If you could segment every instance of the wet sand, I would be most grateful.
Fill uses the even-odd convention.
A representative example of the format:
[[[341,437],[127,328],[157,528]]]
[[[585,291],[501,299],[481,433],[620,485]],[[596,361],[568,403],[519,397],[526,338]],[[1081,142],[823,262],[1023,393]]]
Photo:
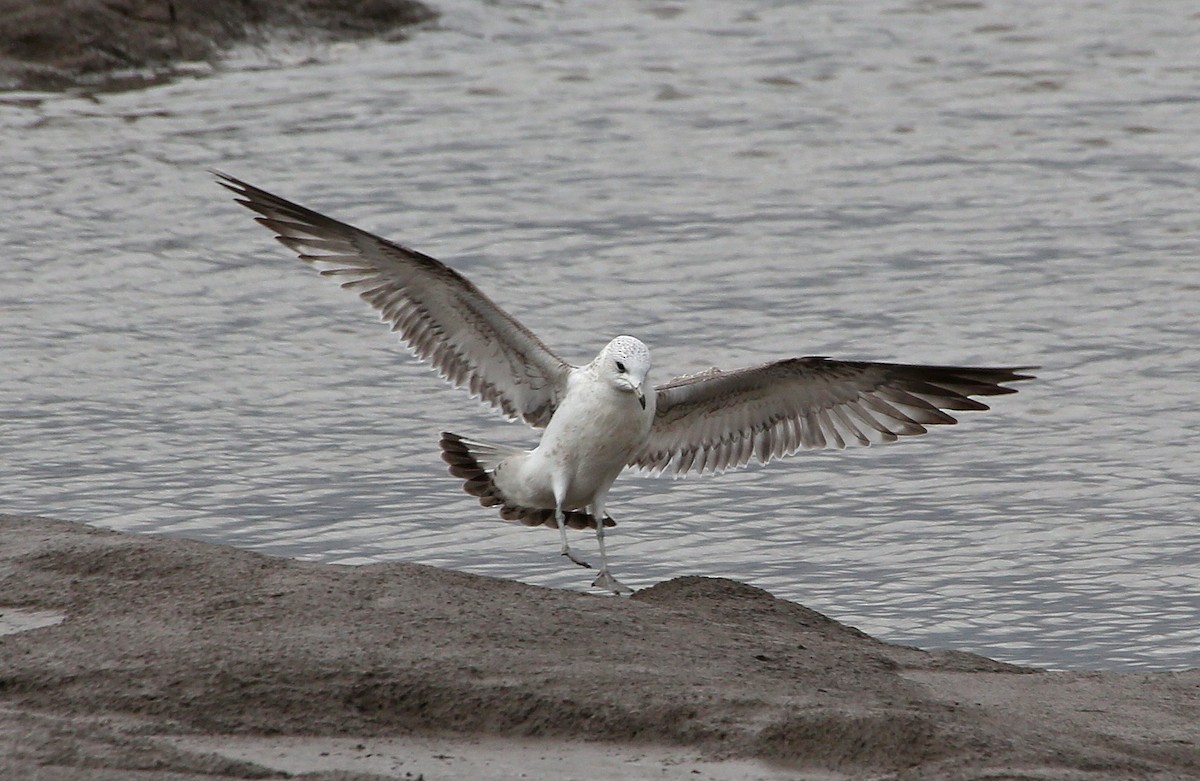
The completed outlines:
[[[350,567],[298,562],[192,541],[119,533],[40,518],[0,516],[0,628],[10,631],[0,638],[0,778],[205,779],[282,777],[285,772],[308,778],[649,778],[1178,779],[1200,777],[1200,669],[1179,673],[1043,672],[956,652],[933,652],[882,643],[808,609],[731,580],[683,577],[645,589],[629,599],[554,590],[409,564]]]
[[[81,85],[104,90],[144,86],[172,78],[182,63],[211,62],[232,45],[276,38],[322,40],[341,40],[399,35],[406,26],[435,19],[436,13],[416,0],[51,0],[0,0],[0,89],[61,89]]]

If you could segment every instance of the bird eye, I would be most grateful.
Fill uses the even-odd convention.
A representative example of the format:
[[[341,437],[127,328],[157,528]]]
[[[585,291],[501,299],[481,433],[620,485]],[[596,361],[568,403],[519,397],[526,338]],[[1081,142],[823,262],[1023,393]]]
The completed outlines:
[[[614,362],[619,373],[626,373],[627,369],[623,362],[618,361]]]

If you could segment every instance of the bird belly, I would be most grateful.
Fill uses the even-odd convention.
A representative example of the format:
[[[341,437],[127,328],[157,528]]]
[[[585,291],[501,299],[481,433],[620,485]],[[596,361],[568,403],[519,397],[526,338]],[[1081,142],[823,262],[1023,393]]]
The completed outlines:
[[[505,465],[498,470],[495,479],[502,492],[525,507],[555,507],[554,486],[560,483],[566,490],[564,509],[583,509],[592,503],[597,493],[606,491],[648,436],[654,408],[643,410],[634,395],[609,388],[589,388],[587,393],[567,394],[549,423],[537,448],[529,453],[514,457],[511,470]]]

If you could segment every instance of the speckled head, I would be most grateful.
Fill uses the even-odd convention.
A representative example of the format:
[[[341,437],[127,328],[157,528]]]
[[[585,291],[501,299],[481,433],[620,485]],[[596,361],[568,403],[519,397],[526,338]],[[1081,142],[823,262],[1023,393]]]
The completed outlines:
[[[651,361],[649,349],[644,343],[634,337],[624,335],[614,338],[601,352],[601,359],[610,362],[613,369],[619,374],[627,375],[636,380],[635,384],[640,385],[648,373],[651,367]]]
[[[648,390],[647,377],[651,367],[650,353],[646,345],[636,338],[628,336],[618,336],[606,345],[594,361],[595,369],[600,376],[606,378],[616,387],[621,390],[635,393],[645,406],[643,395]]]

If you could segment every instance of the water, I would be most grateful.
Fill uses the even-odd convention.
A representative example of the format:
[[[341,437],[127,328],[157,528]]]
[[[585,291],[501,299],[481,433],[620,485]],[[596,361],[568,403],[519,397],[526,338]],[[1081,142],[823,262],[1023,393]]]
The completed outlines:
[[[768,468],[676,482],[625,476],[611,493],[613,566],[635,588],[685,573],[732,577],[760,585],[886,639],[1057,667],[1164,670],[1200,664],[1200,526],[1197,522],[1200,348],[1200,90],[1200,18],[1191,2],[1129,3],[492,3],[446,0],[442,23],[401,43],[244,51],[212,76],[120,95],[0,95],[3,260],[0,271],[0,509],[213,541],[280,555],[340,563],[409,560],[574,589],[589,579],[557,556],[557,533],[505,525],[459,490],[436,456],[440,430],[532,444],[532,432],[503,422],[415,362],[353,297],[313,277],[214,185],[206,169],[219,168],[450,261],[570,360],[585,361],[613,334],[635,333],[653,348],[657,377],[805,354],[902,361],[1043,365],[1041,379],[954,428],[885,448],[801,455]]]

